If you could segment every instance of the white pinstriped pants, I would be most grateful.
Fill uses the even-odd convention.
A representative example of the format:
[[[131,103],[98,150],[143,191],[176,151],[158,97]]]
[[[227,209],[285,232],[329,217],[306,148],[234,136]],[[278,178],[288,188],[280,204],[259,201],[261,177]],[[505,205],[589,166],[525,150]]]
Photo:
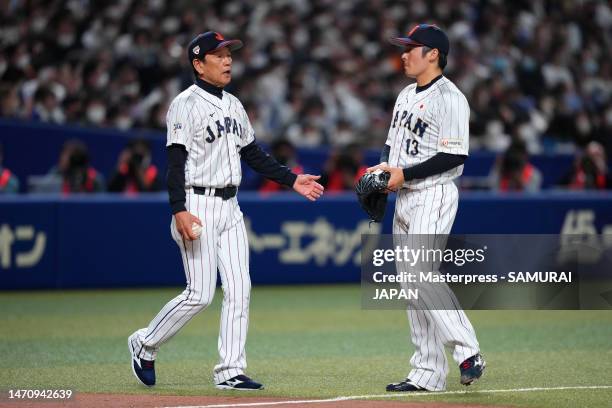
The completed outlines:
[[[184,242],[176,229],[173,216],[171,227],[171,233],[181,252],[187,283],[186,289],[179,295],[167,303],[150,323],[148,327],[137,331],[135,349],[140,348],[139,357],[149,360],[155,360],[160,346],[171,338],[194,316],[205,308],[212,302],[216,286],[218,269],[224,294],[221,313],[218,347],[220,359],[213,372],[213,380],[217,384],[244,373],[246,366],[245,346],[249,320],[249,304],[251,285],[249,270],[249,246],[242,213],[235,197],[225,201],[219,197],[198,195],[188,190],[186,205],[188,211],[201,219],[203,226],[202,234],[198,240]]]
[[[465,312],[457,306],[457,310],[429,310],[425,308],[414,309],[409,308],[407,312],[411,330],[411,338],[416,350],[410,360],[412,369],[408,375],[409,379],[418,386],[434,392],[446,389],[446,379],[449,369],[444,346],[452,349],[454,361],[458,364],[479,352],[479,346],[475,332]],[[393,225],[393,234],[402,234],[405,240],[413,234],[426,234],[431,237],[439,235],[448,235],[451,230],[457,210],[458,202],[458,189],[452,182],[419,190],[400,189],[397,197]],[[451,291],[450,296],[454,296]]]

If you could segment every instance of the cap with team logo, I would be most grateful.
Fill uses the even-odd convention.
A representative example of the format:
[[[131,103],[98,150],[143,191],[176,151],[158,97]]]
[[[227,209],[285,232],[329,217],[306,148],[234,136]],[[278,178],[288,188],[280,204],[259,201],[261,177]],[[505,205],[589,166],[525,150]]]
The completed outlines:
[[[194,59],[202,59],[208,53],[226,47],[232,51],[241,48],[243,45],[242,41],[235,39],[227,40],[220,33],[211,31],[200,34],[190,41],[187,49],[188,53],[189,63],[191,64]]]
[[[430,48],[437,48],[439,52],[445,55],[448,55],[449,49],[449,41],[445,32],[435,25],[425,24],[419,24],[411,29],[406,36],[392,38],[389,40],[391,44],[404,47],[415,47],[426,46]]]

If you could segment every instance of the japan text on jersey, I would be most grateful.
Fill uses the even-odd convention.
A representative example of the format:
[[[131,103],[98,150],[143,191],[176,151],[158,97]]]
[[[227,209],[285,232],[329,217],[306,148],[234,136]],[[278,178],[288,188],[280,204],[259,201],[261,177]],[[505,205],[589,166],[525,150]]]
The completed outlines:
[[[241,176],[240,150],[247,145],[254,141],[254,132],[243,106],[237,98],[224,91],[221,99],[211,95],[194,84],[177,96],[171,104],[167,117],[167,146],[174,144],[184,145],[188,153],[187,161],[185,169],[185,181],[186,187],[194,186],[205,187],[217,187],[221,188],[230,185],[240,186]]]
[[[428,88],[419,92],[416,91],[416,84],[409,85],[399,94],[395,106],[386,143],[390,148],[389,165],[396,167],[408,168],[423,162],[441,152],[462,155],[467,155],[469,146],[469,106],[465,97],[453,83],[443,76]],[[406,182],[404,187],[415,189],[420,189],[446,183],[461,175],[464,166],[459,166],[446,172],[423,179],[416,179]]]

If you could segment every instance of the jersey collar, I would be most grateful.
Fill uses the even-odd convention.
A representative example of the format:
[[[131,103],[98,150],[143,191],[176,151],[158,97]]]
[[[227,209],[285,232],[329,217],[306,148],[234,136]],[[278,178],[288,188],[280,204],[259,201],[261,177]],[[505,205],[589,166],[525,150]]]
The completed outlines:
[[[423,86],[419,86],[417,85],[416,89],[416,93],[418,93],[426,90],[429,88],[436,82],[444,76],[441,74],[433,79],[427,84]]]
[[[222,99],[223,93],[223,88],[218,87],[207,82],[198,77],[198,78],[195,79],[195,84],[205,91],[217,97],[217,98]]]

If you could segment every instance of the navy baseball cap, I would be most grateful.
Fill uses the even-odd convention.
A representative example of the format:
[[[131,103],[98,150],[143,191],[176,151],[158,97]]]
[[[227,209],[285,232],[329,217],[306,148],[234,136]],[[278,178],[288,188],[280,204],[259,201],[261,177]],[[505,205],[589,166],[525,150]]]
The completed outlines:
[[[449,49],[449,41],[446,33],[436,26],[428,24],[419,24],[411,29],[405,37],[396,37],[389,40],[391,44],[403,47],[413,47],[426,46],[430,48],[437,48],[439,52],[445,55],[448,55]]]
[[[187,48],[189,61],[190,65],[194,59],[202,59],[208,53],[226,47],[233,51],[242,47],[243,45],[242,41],[236,39],[228,40],[223,37],[220,33],[211,31],[200,34],[192,39]]]

